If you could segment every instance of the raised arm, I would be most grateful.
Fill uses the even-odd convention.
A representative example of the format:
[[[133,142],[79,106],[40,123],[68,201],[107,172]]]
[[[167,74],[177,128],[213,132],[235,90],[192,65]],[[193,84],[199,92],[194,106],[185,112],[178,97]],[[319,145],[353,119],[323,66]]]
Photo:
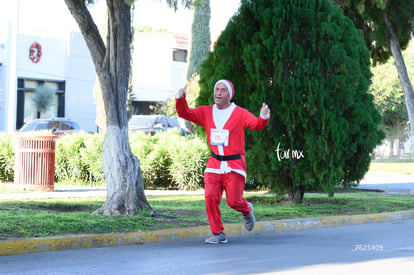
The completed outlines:
[[[204,120],[203,109],[201,108],[190,109],[186,100],[186,93],[185,88],[180,88],[182,89],[179,89],[176,95],[176,109],[178,116],[192,122],[197,124],[203,126],[204,122]]]
[[[270,110],[268,106],[264,102],[261,109],[259,117],[257,117],[246,110],[245,118],[244,119],[245,127],[254,130],[261,130],[265,127],[266,127],[269,121],[270,117]]]

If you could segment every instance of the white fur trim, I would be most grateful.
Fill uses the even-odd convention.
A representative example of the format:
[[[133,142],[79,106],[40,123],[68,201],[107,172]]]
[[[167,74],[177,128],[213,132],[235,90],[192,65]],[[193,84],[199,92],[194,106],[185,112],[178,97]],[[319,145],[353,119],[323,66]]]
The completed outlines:
[[[239,174],[246,178],[246,176],[247,176],[245,171],[238,169],[233,169],[229,167],[230,168],[226,170],[211,168],[206,168],[204,172],[205,173],[223,174],[230,173],[230,172],[234,172]]]

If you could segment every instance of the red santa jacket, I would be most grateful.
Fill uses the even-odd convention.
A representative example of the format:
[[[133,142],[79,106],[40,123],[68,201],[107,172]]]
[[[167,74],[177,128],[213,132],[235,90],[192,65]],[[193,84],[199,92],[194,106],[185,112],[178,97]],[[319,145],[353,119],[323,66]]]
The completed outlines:
[[[245,151],[244,148],[244,134],[246,129],[259,130],[263,129],[269,123],[269,118],[263,119],[261,116],[257,117],[244,108],[238,106],[233,103],[228,109],[226,114],[221,113],[214,105],[206,106],[201,106],[194,109],[189,108],[185,97],[176,99],[176,109],[179,116],[185,119],[201,126],[205,128],[208,142],[212,156],[208,159],[207,166],[205,173],[210,172],[220,174],[232,172],[238,173],[246,177]],[[227,160],[228,157],[232,160]]]

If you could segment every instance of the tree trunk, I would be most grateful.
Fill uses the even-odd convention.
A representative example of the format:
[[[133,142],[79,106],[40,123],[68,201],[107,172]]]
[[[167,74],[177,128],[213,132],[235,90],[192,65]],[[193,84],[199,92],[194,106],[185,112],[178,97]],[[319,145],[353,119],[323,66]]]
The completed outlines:
[[[98,212],[102,211],[104,215],[118,214],[135,215],[138,209],[150,209],[144,193],[144,186],[138,158],[132,155],[128,142],[124,142],[128,139],[128,129],[121,129],[116,126],[111,126],[106,128],[103,152],[104,162],[104,166],[107,188],[107,196],[106,201],[102,208]]]
[[[414,136],[414,93],[412,85],[409,78],[404,60],[402,56],[400,45],[392,23],[388,18],[387,14],[385,12],[384,18],[388,31],[391,51],[394,59],[395,65],[397,69],[399,79],[401,83],[407,110],[409,122],[409,130],[410,136]],[[414,148],[414,144],[411,143],[411,148]],[[414,143],[414,139],[412,139],[413,143]]]
[[[389,137],[390,145],[390,151],[389,156],[391,159],[394,155],[394,146],[395,140],[392,136],[390,139]]]
[[[105,204],[94,213],[101,212],[105,215],[119,214],[134,215],[141,209],[151,209],[145,197],[143,181],[138,158],[133,155],[129,145],[127,108],[126,106],[129,80],[131,55],[130,46],[132,36],[131,25],[131,6],[124,0],[107,0],[108,12],[108,31],[106,47],[90,14],[85,5],[85,1],[73,0],[64,0],[78,24],[92,57],[101,86],[106,118],[106,128],[103,151],[104,172],[107,186],[107,196]]]
[[[301,204],[303,202],[304,192],[302,189],[303,188],[298,188],[289,194],[289,198],[292,203],[296,205],[297,204]]]
[[[300,204],[302,203],[305,191],[305,189],[304,187],[300,185],[296,185],[296,182],[293,176],[290,189],[288,193],[289,200],[294,204]]]

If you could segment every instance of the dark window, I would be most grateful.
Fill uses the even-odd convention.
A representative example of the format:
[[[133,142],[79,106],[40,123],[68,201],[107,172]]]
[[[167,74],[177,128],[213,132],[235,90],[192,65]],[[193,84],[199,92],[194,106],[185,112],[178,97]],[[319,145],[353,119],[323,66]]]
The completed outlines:
[[[24,88],[24,79],[18,79],[18,88]]]
[[[49,124],[49,129],[53,129],[54,128],[59,130],[60,128],[61,130],[61,123],[58,121],[51,121]]]
[[[17,81],[17,96],[16,129],[20,129],[24,123],[29,121],[32,119],[41,117],[41,113],[37,109],[32,99],[37,87],[42,85],[46,85],[55,90],[55,94],[53,98],[53,104],[48,107],[44,112],[46,112],[42,115],[49,118],[54,117],[64,117],[65,113],[65,106],[64,108],[65,100],[65,81],[57,81],[39,80],[19,78]]]
[[[74,129],[71,123],[70,122],[62,121],[62,125],[61,129],[64,130],[74,130]]]
[[[173,61],[182,62],[186,62],[187,58],[187,50],[179,49],[173,49]]]

